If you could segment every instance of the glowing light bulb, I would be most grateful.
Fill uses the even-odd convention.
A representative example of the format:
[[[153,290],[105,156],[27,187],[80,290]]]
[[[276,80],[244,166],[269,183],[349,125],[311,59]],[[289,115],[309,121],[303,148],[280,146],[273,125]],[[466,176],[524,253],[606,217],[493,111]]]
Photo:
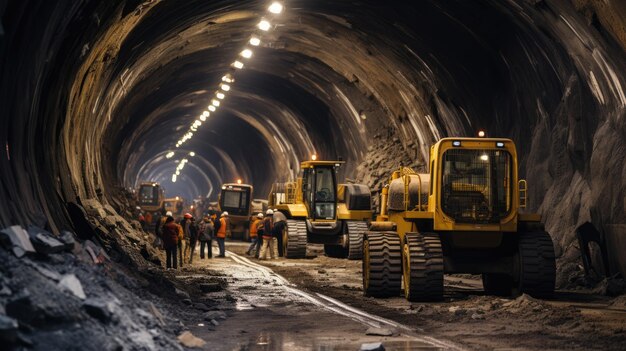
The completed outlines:
[[[212,112],[215,112],[216,110],[215,106],[211,105],[207,108]]]
[[[274,2],[269,6],[268,11],[275,14],[280,14],[283,10],[283,5],[279,2]]]
[[[258,28],[264,31],[268,31],[271,27],[271,25],[269,21],[265,20],[261,20],[258,25]]]
[[[483,161],[488,161],[489,159],[488,155],[484,154],[480,156],[480,159]]]
[[[206,121],[206,117],[207,118],[205,115],[201,115],[200,118],[200,119],[202,122]]]
[[[223,99],[225,98],[225,94],[221,92],[217,92],[219,93],[216,93],[216,97],[219,99]]]
[[[315,161],[316,161],[317,157],[317,155],[313,154],[311,157],[312,160]]]
[[[485,131],[481,130],[478,132],[478,136],[481,137],[485,137],[486,134]]]
[[[170,151],[170,152],[166,154],[166,158],[169,159],[174,156],[174,152],[172,151]]]
[[[196,156],[195,155],[195,152],[192,151],[188,154],[192,157]]]
[[[237,61],[233,62],[232,66],[238,69],[242,69],[244,65],[243,63],[239,61]]]
[[[237,184],[242,184],[242,180],[241,179],[237,179]]]
[[[234,81],[233,77],[229,74],[227,74],[222,77],[222,81],[226,82],[227,83],[232,83]]]
[[[220,86],[223,91],[229,91],[230,89],[230,85],[226,84],[221,84],[221,86]]]
[[[239,54],[243,57],[248,59],[251,58],[253,53],[252,50],[248,49],[245,49]]]
[[[259,38],[257,37],[252,37],[251,39],[250,37],[249,44],[255,46],[259,46],[261,42]]]
[[[210,113],[207,111],[205,111],[201,114],[205,117],[209,117]]]
[[[213,99],[211,102],[213,106],[214,105],[216,107],[220,106],[220,101],[218,100]]]
[[[173,175],[172,176],[172,182],[175,183],[177,179],[177,175],[175,174]]]

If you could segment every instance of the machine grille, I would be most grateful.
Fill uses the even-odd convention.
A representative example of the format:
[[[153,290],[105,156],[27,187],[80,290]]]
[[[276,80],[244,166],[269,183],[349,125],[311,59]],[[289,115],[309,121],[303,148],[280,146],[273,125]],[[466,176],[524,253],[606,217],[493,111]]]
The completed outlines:
[[[441,203],[443,211],[457,222],[466,223],[497,223],[510,213],[512,199],[511,178],[511,157],[507,151],[501,150],[450,149],[444,153],[443,158]]]

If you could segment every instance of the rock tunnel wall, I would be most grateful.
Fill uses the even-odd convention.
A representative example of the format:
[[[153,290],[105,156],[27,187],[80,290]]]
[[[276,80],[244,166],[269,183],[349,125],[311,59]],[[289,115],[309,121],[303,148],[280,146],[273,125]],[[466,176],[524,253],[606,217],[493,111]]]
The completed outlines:
[[[612,251],[612,270],[626,272],[624,154],[626,65],[625,6],[618,1],[428,1],[385,6],[379,2],[287,1],[286,11],[245,69],[236,73],[235,87],[218,115],[212,116],[200,134],[178,151],[198,153],[176,185],[168,181],[176,165],[164,156],[207,104],[220,79],[252,33],[267,4],[260,1],[162,1],[77,2],[14,1],[0,4],[2,31],[0,35],[2,144],[0,225],[37,223],[55,232],[77,224],[67,205],[92,198],[113,202],[119,190],[148,178],[162,182],[173,191],[190,196],[210,194],[223,182],[241,178],[253,184],[262,198],[273,181],[290,179],[297,172],[298,162],[315,152],[326,158],[342,157],[347,162],[342,175],[379,187],[389,171],[403,163],[422,168],[431,143],[447,135],[472,135],[481,127],[491,135],[514,138],[520,151],[522,170],[531,187],[531,208],[541,211],[560,258],[560,286],[577,270],[578,249],[572,232],[587,220],[603,232]]]

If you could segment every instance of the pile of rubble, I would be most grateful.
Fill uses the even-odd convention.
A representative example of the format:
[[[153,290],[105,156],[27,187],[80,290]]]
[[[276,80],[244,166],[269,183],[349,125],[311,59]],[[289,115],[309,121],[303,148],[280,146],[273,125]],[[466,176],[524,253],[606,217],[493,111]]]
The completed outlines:
[[[170,316],[175,315],[180,318],[179,310],[184,308],[185,302],[179,297],[186,294],[174,275],[161,269],[162,253],[152,247],[153,236],[141,230],[138,222],[129,221],[118,215],[112,207],[93,200],[86,200],[83,204],[95,233],[90,240],[78,241],[72,232],[64,231],[58,236],[38,227],[14,226],[0,230],[0,349],[52,350],[75,349],[80,345],[80,350],[183,350],[182,346],[193,347],[203,344],[187,332],[181,320]]]

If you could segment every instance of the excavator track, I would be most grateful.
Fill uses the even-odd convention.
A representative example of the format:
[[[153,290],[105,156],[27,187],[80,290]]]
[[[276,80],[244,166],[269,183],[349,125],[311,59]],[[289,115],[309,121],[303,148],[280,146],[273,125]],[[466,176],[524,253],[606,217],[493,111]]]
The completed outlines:
[[[403,246],[403,268],[404,290],[406,299],[410,301],[435,301],[443,299],[443,254],[440,240],[437,234],[431,233],[406,233]]]
[[[286,229],[283,234],[283,251],[286,258],[293,259],[306,258],[307,236],[306,222],[302,220],[287,220],[287,224]]]
[[[402,270],[402,258],[400,238],[396,232],[371,232],[367,231],[365,236],[363,246],[363,291],[366,296],[381,297],[387,297],[396,296],[401,292]]]
[[[363,238],[368,229],[368,227],[366,223],[362,221],[346,221],[347,229],[348,240],[347,251],[347,258],[351,260],[355,260],[362,259],[363,255]]]

